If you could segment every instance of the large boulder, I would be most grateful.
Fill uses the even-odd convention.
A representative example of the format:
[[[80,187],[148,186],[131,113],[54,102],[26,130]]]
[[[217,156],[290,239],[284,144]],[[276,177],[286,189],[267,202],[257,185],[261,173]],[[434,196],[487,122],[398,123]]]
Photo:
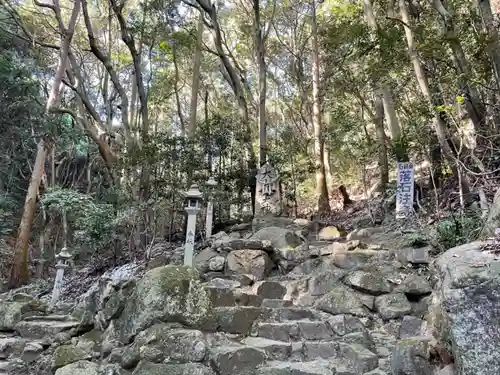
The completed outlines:
[[[229,253],[226,260],[227,264],[227,269],[228,273],[253,275],[257,280],[261,280],[269,274],[273,266],[273,263],[267,253],[261,250],[256,250],[247,249],[243,250],[236,250]]]
[[[500,374],[500,357],[497,352],[500,347],[500,283],[500,261],[496,255],[481,248],[484,243],[478,241],[450,249],[440,256],[435,263],[439,280],[437,293],[435,293],[432,310],[433,323],[436,335],[441,344],[449,344],[448,348],[452,353],[458,373],[462,375],[481,375]]]
[[[2,301],[0,304],[0,331],[9,331],[14,330],[14,327],[22,320],[24,316],[31,315],[36,315],[44,312],[46,308],[44,304],[38,301],[32,300],[27,301],[19,301],[21,302],[13,301],[8,302]]]
[[[198,272],[194,269],[186,266],[169,265],[149,270],[137,284],[133,292],[126,302],[123,312],[117,320],[113,321],[114,325],[113,329],[122,343],[128,343],[139,332],[158,322],[178,322],[193,327],[207,327],[213,316],[210,296],[201,283]]]
[[[57,369],[63,367],[69,364],[83,360],[90,360],[92,357],[92,353],[83,349],[83,348],[70,344],[60,346],[55,350],[52,361],[52,368]]]
[[[134,367],[140,360],[145,360],[156,363],[162,363],[167,359],[172,362],[178,363],[201,362],[205,359],[208,347],[206,341],[202,332],[197,330],[190,330],[172,326],[168,324],[155,324],[146,330],[139,333],[134,342],[131,346],[127,348],[122,358],[122,366],[126,368]]]
[[[118,317],[121,313],[127,300],[134,289],[136,280],[140,278],[141,272],[140,267],[133,263],[129,263],[108,271],[103,275],[82,295],[78,298],[78,302],[72,312],[72,317],[80,321],[80,329],[92,329],[94,326],[103,331],[108,325],[110,320]]]
[[[196,255],[194,259],[194,264],[198,271],[204,273],[209,271],[210,269],[210,263],[212,259],[217,257],[221,255],[217,252],[209,248],[206,248]]]
[[[274,248],[280,251],[285,251],[296,248],[303,243],[298,235],[293,231],[288,229],[277,227],[272,226],[261,229],[251,237],[251,239],[263,241],[264,240],[270,241]]]

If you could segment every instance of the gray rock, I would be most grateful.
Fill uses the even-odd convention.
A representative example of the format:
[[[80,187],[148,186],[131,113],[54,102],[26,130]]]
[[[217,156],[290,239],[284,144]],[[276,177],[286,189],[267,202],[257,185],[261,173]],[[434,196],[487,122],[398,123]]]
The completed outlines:
[[[378,356],[372,352],[361,345],[357,344],[348,344],[340,343],[340,352],[342,357],[347,363],[348,367],[356,373],[363,374],[369,371],[376,369],[378,366]]]
[[[40,355],[43,351],[44,349],[42,345],[36,342],[30,342],[25,345],[25,346],[22,353],[21,358],[26,364],[29,364],[35,361]]]
[[[387,280],[386,276],[381,272],[375,269],[371,272],[363,271],[355,271],[349,274],[345,279],[346,283],[354,288],[366,293],[373,295],[379,295],[391,292],[391,286]]]
[[[236,307],[221,307],[215,309],[215,313],[219,330],[224,332],[238,334],[247,334],[250,332],[252,325],[256,319],[260,317],[262,313],[261,309],[256,307],[238,306]]]
[[[235,299],[238,305],[243,306],[247,306],[260,307],[262,306],[263,298],[260,296],[254,294],[246,293],[242,292],[238,290],[239,291],[235,291]]]
[[[257,280],[261,280],[268,275],[272,268],[273,264],[268,254],[261,250],[236,250],[229,253],[226,260],[227,264],[227,271],[232,273],[253,275]]]
[[[270,226],[272,227],[266,227],[261,229],[252,236],[252,239],[261,241],[265,240],[270,241],[272,246],[276,249],[284,250],[289,249],[293,249],[302,244],[302,241],[295,231],[283,228]]]
[[[297,322],[285,322],[281,323],[267,322],[258,322],[255,328],[255,335],[259,337],[266,338],[271,340],[280,341],[286,342],[295,340],[300,337],[300,333]]]
[[[352,251],[348,251],[343,253],[338,252],[333,254],[328,257],[329,262],[340,268],[345,269],[355,269],[368,263],[373,257],[380,256],[380,251],[375,250],[363,249],[357,249]]]
[[[435,374],[438,375],[454,375],[456,374],[455,365],[453,364],[449,364],[441,369]]]
[[[432,292],[432,288],[427,280],[421,276],[410,274],[405,279],[400,286],[396,289],[399,292],[407,294],[414,296],[420,296],[429,294]]]
[[[209,248],[205,248],[195,256],[194,261],[194,266],[201,272],[206,272],[210,270],[210,261],[214,258],[220,256],[220,254],[213,250]]]
[[[404,339],[411,337],[420,336],[425,333],[424,331],[426,322],[424,320],[411,316],[405,316],[401,324],[399,331],[399,338]]]
[[[205,328],[214,321],[210,296],[207,291],[203,288],[196,270],[185,266],[174,266],[170,265],[153,269],[147,272],[142,279],[138,282],[133,294],[127,301],[123,312],[119,318],[113,321],[117,333],[121,342],[126,343],[139,332],[159,321],[170,322],[178,322],[196,328]]]
[[[208,349],[207,343],[202,332],[196,330],[178,329],[174,329],[170,324],[157,324],[140,333],[136,338],[134,344],[125,351],[123,361],[124,367],[129,368],[134,366],[140,359],[155,363],[160,363],[166,360],[176,363],[201,362],[204,360]]]
[[[277,282],[271,281],[261,281],[254,284],[253,289],[254,293],[259,296],[263,298],[270,299],[281,299],[285,296],[286,292],[286,288]]]
[[[75,362],[82,360],[92,360],[92,353],[84,350],[74,345],[62,345],[57,347],[54,353],[52,361],[52,368],[57,369]]]
[[[355,317],[351,315],[337,315],[330,317],[327,321],[329,325],[335,334],[339,336],[342,336],[356,332],[363,332],[365,329],[365,327],[359,318]]]
[[[231,289],[238,288],[242,285],[239,281],[227,279],[218,278],[214,278],[208,282],[208,286],[212,287],[221,288],[227,288]]]
[[[13,330],[17,323],[19,323],[25,315],[33,312],[44,313],[46,308],[44,304],[39,301],[31,300],[26,301],[10,302],[2,301],[0,304],[0,331],[8,331]]]
[[[328,340],[333,337],[333,333],[330,327],[325,322],[321,321],[308,321],[304,320],[302,321],[298,321],[297,323],[302,338],[306,340]]]
[[[262,216],[258,216],[253,218],[252,223],[252,231],[255,233],[264,228],[269,227],[276,227],[285,228],[294,225],[294,220],[287,217],[279,217],[272,215],[264,215]],[[300,228],[300,224],[295,224],[298,225]]]
[[[483,242],[475,242],[450,249],[440,256],[435,263],[439,278],[435,299],[433,324],[439,340],[445,337],[451,341],[451,348],[457,372],[462,375],[487,375],[500,373],[500,357],[497,352],[500,347],[500,311],[498,307],[500,303],[500,262],[496,255],[481,249]]]
[[[97,364],[86,360],[82,360],[74,363],[69,364],[56,370],[55,375],[99,375],[98,366]]]
[[[225,261],[226,261],[225,257],[219,255],[210,259],[208,266],[209,270],[212,271],[223,271],[224,269]]]
[[[391,319],[402,317],[411,313],[412,307],[406,297],[404,293],[395,293],[376,297],[375,302],[375,306],[378,312],[382,318],[386,320]]]
[[[433,371],[428,359],[428,339],[412,338],[400,341],[393,350],[391,361],[391,368],[393,375],[432,375]]]
[[[234,306],[236,302],[234,294],[232,290],[228,288],[213,287],[209,286],[205,286],[205,289],[208,293],[213,307]]]
[[[349,233],[346,238],[348,241],[355,240],[361,240],[369,238],[371,235],[371,233],[366,229],[355,229],[355,230]]]
[[[339,253],[345,253],[350,250],[351,250],[350,246],[346,243],[339,242],[335,242],[333,243],[328,245],[321,248],[319,252],[321,256],[329,255]]]
[[[336,269],[332,266],[330,271],[323,272],[316,274],[312,276],[308,283],[309,289],[309,294],[312,296],[320,296],[325,294],[330,291],[334,288],[339,285],[339,281],[344,275],[344,271],[340,269]]]
[[[266,360],[266,356],[265,352],[255,348],[239,346],[221,346],[223,347],[214,348],[210,355],[210,360],[212,367],[216,369],[218,375],[253,375],[256,367],[260,366]]]
[[[212,242],[212,249],[218,249],[218,251],[231,252],[231,251],[248,249],[253,250],[263,250],[272,251],[272,246],[270,242],[264,239],[244,238],[233,238],[229,237],[222,240]]]
[[[292,301],[288,300],[278,299],[263,299],[261,306],[263,308],[277,308],[288,307],[293,306],[293,305]]]
[[[45,339],[54,338],[56,334],[65,331],[75,328],[79,325],[79,322],[75,320],[56,320],[44,319],[40,318],[40,320],[24,320],[15,325],[15,329],[21,336],[25,338],[36,339]]]
[[[303,341],[303,347],[305,358],[308,360],[322,359],[326,360],[336,358],[340,355],[340,350],[339,343],[334,341]]]
[[[241,341],[243,345],[250,347],[255,348],[265,353],[268,360],[277,360],[279,361],[288,359],[292,354],[292,344],[289,342],[278,341],[257,337],[247,337]]]
[[[404,263],[419,264],[430,264],[430,258],[429,253],[431,249],[430,245],[425,247],[418,248],[408,247],[396,250],[396,259]]]
[[[197,363],[175,364],[168,364],[160,363],[162,364],[153,363],[145,361],[141,361],[131,375],[201,375],[215,375],[212,369],[202,364]]]
[[[331,363],[323,360],[316,360],[318,361],[300,362],[280,362],[274,361],[266,363],[266,365],[256,370],[256,375],[335,375],[339,372],[331,370]]]
[[[320,298],[315,303],[316,308],[334,315],[341,314],[351,314],[357,316],[365,316],[370,315],[362,300],[355,291],[351,290],[344,286],[340,285]]]

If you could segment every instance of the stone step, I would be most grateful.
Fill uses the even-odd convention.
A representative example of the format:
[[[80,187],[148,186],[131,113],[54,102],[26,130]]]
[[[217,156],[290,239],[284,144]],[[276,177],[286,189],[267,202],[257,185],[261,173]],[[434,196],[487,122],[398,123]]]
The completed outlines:
[[[20,322],[15,326],[15,330],[19,333],[20,336],[24,338],[35,339],[47,339],[54,336],[59,333],[63,331],[69,330],[75,328],[79,325],[79,321],[73,320],[64,321],[58,320],[42,320],[38,319],[36,320],[24,320]]]
[[[27,340],[20,337],[10,336],[0,337],[0,360],[6,359],[10,355],[17,355],[17,356],[21,354],[27,341]]]
[[[318,360],[317,361],[301,362],[273,361],[268,362],[257,369],[255,374],[258,375],[337,375],[338,373],[333,371],[331,361]]]
[[[0,375],[6,375],[8,374],[9,366],[9,361],[4,359],[0,359]]]
[[[225,345],[210,349],[209,358],[211,367],[216,370],[217,375],[253,375],[257,367],[263,364],[266,360],[266,352],[257,348],[234,344],[235,345]]]
[[[383,370],[376,369],[366,372],[361,368],[349,364],[340,359],[334,359],[326,360],[320,359],[319,360],[296,362],[284,361],[271,361],[267,362],[256,369],[255,375],[387,375]]]
[[[248,335],[254,323],[259,321],[280,322],[294,321],[307,319],[314,320],[320,320],[320,316],[310,309],[292,307],[286,308],[263,308],[248,306],[234,306],[230,307],[218,307],[214,309],[215,314],[219,331],[228,333]]]
[[[309,319],[310,320],[321,320],[321,315],[313,309],[300,307],[286,307],[282,308],[271,308],[263,309],[263,319],[261,320],[270,321],[281,322],[292,321]]]
[[[336,336],[329,325],[323,321],[301,320],[294,320],[296,321],[278,322],[257,322],[252,331],[252,335],[273,340],[288,341],[294,341],[302,339],[307,340],[329,340]]]
[[[297,361],[301,359],[302,345],[301,343],[295,343],[272,340],[264,338],[254,337],[247,337],[240,342],[245,346],[246,346],[258,349],[266,354],[266,360],[272,360],[283,361],[294,357]]]
[[[58,315],[54,315],[36,316],[30,316],[23,319],[25,321],[52,321],[63,322],[70,321],[74,321],[76,320],[69,315],[59,314]]]

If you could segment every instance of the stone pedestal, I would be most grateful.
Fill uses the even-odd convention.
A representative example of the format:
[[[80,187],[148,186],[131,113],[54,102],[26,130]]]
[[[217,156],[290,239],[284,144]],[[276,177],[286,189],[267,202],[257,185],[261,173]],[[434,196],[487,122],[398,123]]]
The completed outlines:
[[[282,214],[282,199],[280,191],[280,182],[279,175],[275,168],[267,162],[257,171],[257,178],[255,210],[255,217],[262,216],[270,214],[278,216],[278,215]]]

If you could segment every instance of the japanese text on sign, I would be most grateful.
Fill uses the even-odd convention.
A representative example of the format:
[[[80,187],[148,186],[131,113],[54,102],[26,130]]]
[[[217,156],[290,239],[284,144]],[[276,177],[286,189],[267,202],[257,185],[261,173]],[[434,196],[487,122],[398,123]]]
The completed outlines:
[[[397,163],[397,182],[396,205],[396,219],[404,218],[408,217],[413,211],[414,187],[414,171],[412,163],[407,162],[403,163]]]

